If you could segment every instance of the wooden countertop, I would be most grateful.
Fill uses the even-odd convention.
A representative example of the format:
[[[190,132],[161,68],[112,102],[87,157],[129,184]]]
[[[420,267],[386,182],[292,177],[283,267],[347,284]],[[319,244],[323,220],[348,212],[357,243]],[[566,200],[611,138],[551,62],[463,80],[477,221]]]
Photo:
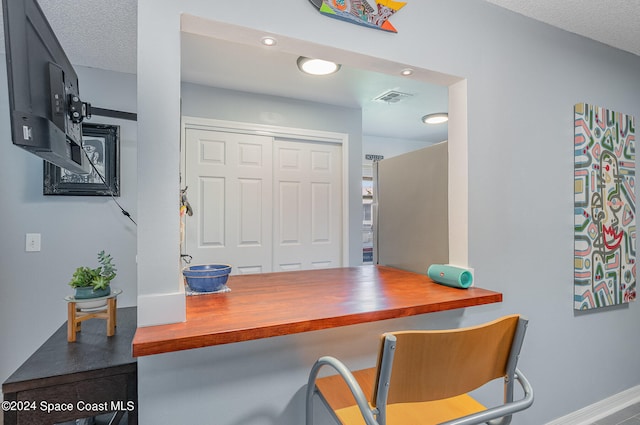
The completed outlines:
[[[186,322],[138,328],[133,340],[133,356],[143,356],[317,330],[493,303],[502,302],[502,294],[480,288],[458,289],[436,284],[428,276],[382,266],[362,266],[343,268],[230,276],[228,285],[231,291],[226,293],[188,296],[186,302]]]

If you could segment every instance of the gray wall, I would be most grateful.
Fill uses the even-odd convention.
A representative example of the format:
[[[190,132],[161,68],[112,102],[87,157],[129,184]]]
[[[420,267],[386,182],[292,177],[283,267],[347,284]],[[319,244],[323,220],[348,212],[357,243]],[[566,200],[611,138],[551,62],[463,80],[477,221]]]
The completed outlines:
[[[469,176],[469,265],[475,268],[477,284],[504,292],[504,303],[446,314],[149,357],[140,359],[141,414],[144,423],[203,422],[221,424],[299,424],[303,414],[300,392],[305,385],[305,372],[318,354],[337,354],[354,366],[374,360],[363,353],[374,350],[367,343],[379,330],[395,327],[455,325],[474,323],[514,311],[528,315],[531,321],[521,363],[538,391],[535,406],[517,419],[519,425],[539,425],[640,383],[640,372],[635,366],[639,345],[636,337],[640,314],[638,304],[586,314],[574,314],[572,302],[573,242],[573,104],[586,101],[640,117],[640,58],[530,20],[478,0],[438,0],[409,2],[392,20],[399,34],[377,32],[322,17],[306,2],[279,0],[252,3],[251,13],[244,13],[237,3],[191,0],[175,5],[172,1],[139,0],[139,99],[141,118],[140,147],[150,154],[153,143],[169,144],[178,120],[179,62],[179,17],[182,12],[361,53],[467,78],[468,94]],[[139,209],[152,220],[139,239],[139,250],[146,260],[139,265],[140,289],[146,294],[171,292],[174,282],[155,282],[149,259],[153,252],[172,259],[174,235],[163,239],[160,249],[153,245],[151,234],[176,220],[158,211],[175,196],[178,152],[171,148],[152,157],[172,175],[166,176],[169,192],[164,195],[153,184],[164,177],[147,166],[140,169]],[[173,273],[174,266],[162,271]]]
[[[574,103],[589,102],[632,115],[640,119],[640,58],[492,7],[480,11],[484,29],[474,28],[478,32],[487,31],[472,44],[478,48],[477,65],[469,65],[469,246],[471,266],[475,267],[479,284],[505,292],[505,302],[499,312],[517,312],[527,315],[531,320],[522,358],[523,365],[531,375],[537,392],[536,404],[524,423],[533,425],[575,410],[640,383],[640,370],[635,367],[640,341],[636,337],[640,320],[640,305],[636,302],[628,306],[581,314],[573,312],[573,211],[574,194],[573,161]]]
[[[6,76],[6,66],[0,68],[0,170],[0,215],[2,219],[0,230],[0,381],[4,381],[18,366],[60,326],[66,321],[67,307],[63,297],[72,293],[67,284],[75,268],[81,265],[97,265],[96,253],[103,249],[112,253],[119,274],[112,284],[125,290],[117,302],[122,306],[136,305],[136,229],[108,197],[42,196],[43,160],[11,144]],[[136,76],[78,67],[81,94],[84,100],[92,102],[96,107],[136,112]],[[136,122],[94,116],[91,122],[121,125],[121,195],[119,201],[135,218],[137,209],[136,146]],[[25,233],[42,233],[42,250],[38,252],[25,252]]]

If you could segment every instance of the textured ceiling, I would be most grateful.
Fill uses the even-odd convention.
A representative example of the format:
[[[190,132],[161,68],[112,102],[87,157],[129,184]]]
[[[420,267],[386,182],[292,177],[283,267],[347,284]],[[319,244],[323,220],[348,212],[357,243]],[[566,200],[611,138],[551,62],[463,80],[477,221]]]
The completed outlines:
[[[553,26],[572,32],[634,54],[640,56],[640,0],[497,0],[485,0],[491,3]]]
[[[37,0],[40,5],[72,63],[78,65],[130,73],[136,73],[137,8],[137,0]]]

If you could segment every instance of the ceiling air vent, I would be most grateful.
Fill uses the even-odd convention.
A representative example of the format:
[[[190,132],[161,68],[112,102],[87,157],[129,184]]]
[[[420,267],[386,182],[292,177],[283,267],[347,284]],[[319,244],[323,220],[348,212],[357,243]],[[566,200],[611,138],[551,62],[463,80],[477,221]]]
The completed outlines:
[[[389,90],[374,98],[373,100],[378,102],[391,103],[397,103],[412,96],[411,94],[401,92],[394,90]]]

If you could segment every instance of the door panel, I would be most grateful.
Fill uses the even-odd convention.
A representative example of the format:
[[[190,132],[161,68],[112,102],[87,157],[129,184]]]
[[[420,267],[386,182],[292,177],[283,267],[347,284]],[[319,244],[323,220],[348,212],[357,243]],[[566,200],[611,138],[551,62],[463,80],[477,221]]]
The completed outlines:
[[[217,200],[225,198],[225,179],[218,177],[211,177],[201,176],[198,183],[200,206],[199,211],[201,213],[196,216],[199,220],[200,228],[200,245],[208,247],[224,247],[225,243],[225,226],[224,228],[225,216],[224,204]]]
[[[329,243],[331,240],[331,210],[332,203],[331,196],[331,185],[328,183],[317,183],[311,183],[311,243]]]
[[[342,250],[342,178],[341,149],[339,145],[276,140],[274,144],[274,195],[276,199],[274,203],[275,230],[273,271],[281,271],[303,269],[337,267],[341,266]]]
[[[186,164],[186,182],[190,193],[197,193],[196,199],[191,198],[194,215],[186,219],[186,253],[193,257],[192,264],[225,263],[233,265],[233,273],[271,272],[271,254],[272,240],[271,229],[272,215],[271,211],[272,185],[272,137],[249,135],[202,130],[187,129],[185,146]]]
[[[278,183],[280,199],[277,217],[279,217],[279,238],[277,239],[281,245],[301,244],[302,240],[300,232],[301,225],[300,224],[300,206],[301,202],[300,183],[296,182],[283,181]]]

